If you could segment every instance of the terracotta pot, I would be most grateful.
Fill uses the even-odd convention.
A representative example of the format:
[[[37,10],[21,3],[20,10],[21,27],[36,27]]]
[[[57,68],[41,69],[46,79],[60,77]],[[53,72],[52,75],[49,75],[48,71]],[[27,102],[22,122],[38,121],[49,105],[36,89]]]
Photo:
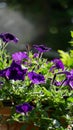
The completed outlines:
[[[0,124],[0,130],[21,130],[22,126],[24,128],[25,126],[26,130],[30,130],[35,129],[33,130],[38,130],[40,129],[32,124],[25,124],[16,122],[12,124],[6,123],[8,124]]]
[[[28,124],[24,122],[25,123],[20,122],[22,123],[18,122],[10,123],[6,122],[6,121],[9,117],[11,113],[11,108],[9,107],[1,107],[0,110],[0,115],[2,115],[2,120],[0,122],[0,130],[19,130],[23,127],[24,128],[25,126],[26,130],[30,130],[34,129],[35,130],[39,130],[39,129],[36,125],[35,127],[33,123],[30,123]]]
[[[33,130],[38,130],[40,129],[32,124],[28,124],[15,122],[12,124],[8,124],[10,123],[4,124],[0,124],[0,130],[21,130],[22,126],[24,128],[25,126],[26,130],[30,130],[35,129]]]

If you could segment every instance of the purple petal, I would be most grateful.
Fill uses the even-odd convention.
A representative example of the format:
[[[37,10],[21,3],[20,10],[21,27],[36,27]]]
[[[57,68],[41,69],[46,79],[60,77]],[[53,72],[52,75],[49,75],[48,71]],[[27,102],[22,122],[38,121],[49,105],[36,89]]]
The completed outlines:
[[[12,80],[24,80],[25,74],[26,76],[27,69],[25,69],[23,70],[20,65],[20,64],[17,63],[13,61],[10,67],[6,68],[5,70],[1,70],[0,72],[0,76],[8,79],[10,80],[14,79]]]
[[[73,80],[69,82],[70,87],[73,89]]]
[[[56,81],[55,81],[54,85],[59,86],[61,86],[62,82]]]
[[[64,70],[64,66],[63,62],[59,59],[55,59],[51,61],[55,64],[55,68]]]
[[[28,75],[29,79],[33,82],[32,83],[36,84],[40,84],[45,83],[45,79],[43,75],[42,74],[38,74],[32,71],[33,72],[29,72]]]
[[[28,56],[26,52],[17,52],[13,54],[12,55],[12,59],[15,61],[21,62],[23,59],[28,59]]]
[[[33,107],[29,104],[28,103],[24,103],[22,106],[22,109],[25,113],[31,111]]]
[[[16,108],[16,112],[21,113],[25,113],[25,114],[33,109],[33,105],[32,107],[29,103],[22,103],[24,104],[17,105]]]
[[[54,73],[55,66],[52,66],[50,69],[51,72]]]
[[[70,72],[71,75],[73,75],[73,68]]]
[[[37,58],[39,57],[39,53],[34,53],[34,56],[32,57]]]
[[[34,45],[34,48],[40,52],[43,53],[41,52],[46,52],[51,50],[51,48],[46,47],[43,45]]]
[[[17,105],[16,108],[16,112],[21,113],[25,112],[22,110],[22,105]]]
[[[18,38],[13,35],[14,34],[6,33],[2,33],[1,32],[0,37],[5,43],[11,42],[11,41],[15,43],[19,42],[18,41]]]

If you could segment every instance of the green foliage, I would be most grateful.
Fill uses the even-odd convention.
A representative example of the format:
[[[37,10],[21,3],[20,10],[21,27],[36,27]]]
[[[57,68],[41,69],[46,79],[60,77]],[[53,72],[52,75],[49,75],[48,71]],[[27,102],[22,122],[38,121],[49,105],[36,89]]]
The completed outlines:
[[[73,39],[73,31],[71,31],[71,36]]]
[[[58,51],[60,55],[61,59],[65,65],[65,66],[69,67],[73,67],[73,58],[72,60],[73,56],[73,51],[71,49],[70,53],[62,51],[63,50],[58,50]]]
[[[3,100],[10,100],[11,102],[11,111],[12,109],[11,115],[9,120],[13,121],[24,122],[27,124],[28,123],[33,122],[33,125],[39,127],[40,130],[63,130],[67,128],[67,126],[72,124],[73,122],[73,93],[72,86],[64,84],[57,85],[56,86],[55,81],[61,82],[65,80],[66,80],[66,74],[62,74],[65,70],[70,71],[73,66],[73,60],[72,62],[73,54],[73,50],[70,50],[70,53],[67,53],[59,50],[60,56],[61,56],[65,66],[63,71],[61,68],[57,68],[56,63],[55,65],[53,61],[48,61],[47,59],[43,58],[43,53],[38,52],[38,57],[35,57],[33,51],[27,52],[28,56],[28,59],[20,60],[15,60],[16,63],[21,66],[23,70],[26,68],[27,68],[27,72],[25,76],[24,80],[21,80],[9,79],[8,74],[4,72],[2,76],[1,70],[5,70],[6,68],[10,67],[13,60],[8,54],[2,43],[3,43],[2,41],[1,46],[4,47],[0,49],[0,73],[0,81],[4,82],[3,83],[0,90],[0,99]],[[28,74],[28,73],[32,71],[33,71],[38,74],[40,74],[45,77],[45,82],[43,83],[33,83],[31,79],[29,79]],[[26,112],[20,113],[16,112],[16,106],[22,104],[26,102],[29,103],[34,108],[30,111],[25,113]],[[37,77],[33,75],[33,81],[35,78],[35,81],[40,81],[40,77],[36,78]],[[26,129],[27,127],[27,125],[23,125],[21,129],[22,130]],[[52,73],[51,68],[51,67],[55,67],[54,71]],[[10,73],[14,75],[13,76],[17,75],[17,73]],[[17,59],[19,58],[17,55]],[[59,62],[60,64],[61,66],[61,62]],[[6,45],[5,42],[4,45]],[[8,57],[8,62],[7,60]],[[15,65],[14,68],[15,70]]]
[[[60,55],[61,59],[65,65],[67,67],[72,68],[73,66],[73,50],[71,48],[69,52],[66,52],[62,50],[58,50],[58,51]],[[69,43],[70,43],[72,47],[73,44],[73,39],[72,39]],[[72,30],[71,33],[71,37],[73,38],[73,32]]]

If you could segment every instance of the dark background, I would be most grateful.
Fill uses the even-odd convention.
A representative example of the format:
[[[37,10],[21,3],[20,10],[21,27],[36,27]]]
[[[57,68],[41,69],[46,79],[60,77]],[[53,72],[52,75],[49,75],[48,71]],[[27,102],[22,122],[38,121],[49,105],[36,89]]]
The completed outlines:
[[[42,33],[36,38],[32,41],[32,44],[45,44],[49,46],[49,47],[53,47],[51,48],[56,51],[56,50],[61,49],[67,51],[69,50],[70,46],[70,44],[68,43],[71,39],[70,32],[73,28],[73,0],[11,0],[13,1],[9,0],[5,0],[10,8],[12,8],[16,10],[20,10],[22,13],[24,17],[25,15],[33,22],[31,23],[35,23],[38,27],[41,26]],[[30,43],[31,45],[31,42]]]

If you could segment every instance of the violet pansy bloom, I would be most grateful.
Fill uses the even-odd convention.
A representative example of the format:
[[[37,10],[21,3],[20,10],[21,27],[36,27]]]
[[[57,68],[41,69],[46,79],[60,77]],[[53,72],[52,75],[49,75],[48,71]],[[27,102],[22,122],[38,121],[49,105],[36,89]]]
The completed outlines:
[[[42,74],[38,74],[33,71],[29,72],[28,71],[28,76],[30,80],[31,80],[33,84],[41,84],[45,83],[45,79],[43,75]]]
[[[63,62],[59,59],[55,59],[51,61],[55,64],[50,68],[50,71],[54,72],[54,69],[60,69],[64,70],[64,66]]]
[[[20,65],[16,63],[13,61],[10,67],[7,68],[3,70],[0,70],[0,76],[6,78],[10,80],[16,80],[14,81],[18,80],[22,80],[23,81],[27,71],[27,69],[25,69],[23,70]]]
[[[6,33],[2,33],[1,32],[0,37],[3,41],[4,42],[6,43],[11,42],[17,43],[18,42],[18,38],[13,35],[14,34]]]
[[[51,48],[46,47],[43,45],[34,45],[34,48],[37,50],[41,53],[43,53],[51,50]]]
[[[16,112],[21,113],[25,113],[25,114],[30,111],[32,111],[33,107],[34,106],[32,106],[28,103],[22,103],[24,104],[17,105],[16,108]]]
[[[12,55],[12,59],[15,61],[20,62],[24,59],[28,59],[28,57],[27,52],[17,52],[13,54]]]

